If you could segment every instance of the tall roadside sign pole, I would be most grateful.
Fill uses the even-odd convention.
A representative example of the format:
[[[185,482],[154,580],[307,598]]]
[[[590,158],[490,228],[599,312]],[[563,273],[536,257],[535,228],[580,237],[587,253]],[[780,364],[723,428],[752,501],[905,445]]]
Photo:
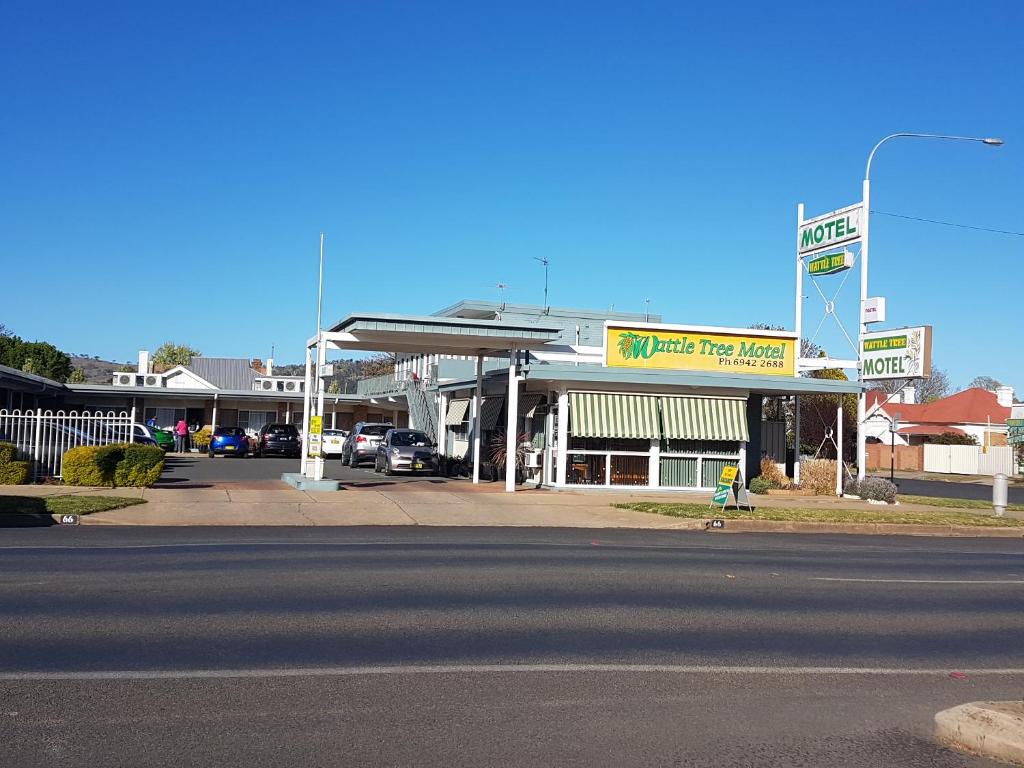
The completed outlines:
[[[977,142],[990,146],[1000,146],[1004,143],[1002,139],[990,137],[974,137],[934,134],[901,132],[888,135],[875,144],[868,156],[863,184],[863,198],[864,214],[862,222],[862,233],[863,237],[860,257],[862,261],[859,351],[861,374],[858,379],[863,380],[864,337],[868,332],[866,319],[867,300],[870,204],[870,179],[871,165],[875,154],[884,143],[897,138],[914,138]],[[866,463],[866,436],[863,426],[866,415],[866,394],[862,391],[858,396],[857,460],[858,468],[858,478],[864,478]]]

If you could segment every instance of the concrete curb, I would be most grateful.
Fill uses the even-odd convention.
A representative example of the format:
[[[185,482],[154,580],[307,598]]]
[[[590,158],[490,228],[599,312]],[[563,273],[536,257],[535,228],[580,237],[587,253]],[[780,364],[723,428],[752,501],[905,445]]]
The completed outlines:
[[[955,748],[990,758],[1024,766],[1024,701],[1006,702],[976,702],[965,704],[942,711],[935,715],[935,736],[939,741]]]
[[[738,519],[725,519],[725,528],[710,529],[710,519],[703,519],[704,526],[715,533],[769,533],[774,532],[797,533],[820,533],[875,535],[899,535],[968,537],[1024,538],[1024,527],[1001,527],[876,523],[805,522]]]

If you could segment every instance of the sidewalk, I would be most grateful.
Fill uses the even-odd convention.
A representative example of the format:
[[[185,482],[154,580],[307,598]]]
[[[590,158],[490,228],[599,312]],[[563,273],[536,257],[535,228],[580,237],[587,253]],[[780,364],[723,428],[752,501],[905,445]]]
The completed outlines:
[[[321,493],[295,490],[277,481],[261,481],[246,484],[236,483],[201,489],[151,488],[90,488],[55,486],[10,486],[1,492],[8,495],[44,496],[65,494],[126,496],[146,499],[146,504],[83,516],[84,524],[166,525],[364,525],[495,526],[679,529],[703,528],[703,522],[615,508],[613,504],[627,502],[695,502],[708,505],[709,493],[630,493],[619,491],[560,491],[527,488],[507,495],[498,484],[474,486],[468,483],[432,488],[405,485],[353,489]],[[795,506],[860,510],[873,509],[863,501],[827,497],[753,496],[755,505],[774,508]],[[852,528],[849,524],[807,523],[771,523],[767,521],[729,521],[730,530],[816,530],[840,532]],[[881,532],[872,524],[854,524],[855,532]],[[909,504],[899,507],[907,511],[929,510],[928,506]],[[707,517],[714,517],[713,509],[709,508]]]

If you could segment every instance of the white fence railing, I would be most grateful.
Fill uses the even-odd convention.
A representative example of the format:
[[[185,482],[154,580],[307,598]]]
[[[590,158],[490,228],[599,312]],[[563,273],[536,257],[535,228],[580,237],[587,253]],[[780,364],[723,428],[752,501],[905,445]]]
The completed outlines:
[[[0,410],[0,442],[9,442],[16,446],[19,459],[31,461],[33,480],[61,477],[63,455],[68,450],[78,446],[134,442],[135,409],[129,412],[108,412],[40,411]]]
[[[984,453],[981,446],[936,445],[926,444],[924,448],[924,471],[928,472],[973,475],[993,475],[997,473],[1013,474],[1013,455],[1012,448],[1005,446],[988,447]]]

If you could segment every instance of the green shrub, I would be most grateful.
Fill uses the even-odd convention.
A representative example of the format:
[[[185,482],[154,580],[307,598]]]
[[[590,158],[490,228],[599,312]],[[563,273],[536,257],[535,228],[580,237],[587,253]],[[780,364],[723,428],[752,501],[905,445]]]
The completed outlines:
[[[120,446],[80,446],[69,450],[64,454],[62,464],[62,479],[65,485],[88,486],[111,486],[117,462],[117,451],[111,450]]]
[[[12,443],[4,442],[0,442],[0,466],[17,460],[17,447]]]
[[[147,446],[131,444],[112,444],[100,446],[85,446],[71,449],[64,454],[62,469],[62,478],[65,485],[149,487],[158,479],[163,469],[164,455],[163,450],[157,446]]]
[[[165,455],[163,449],[157,446],[141,445],[131,445],[124,446],[121,460],[117,463],[114,474],[114,485],[124,487],[148,487],[154,484],[159,477],[163,469]]]
[[[201,452],[208,450],[212,437],[212,433],[210,429],[204,426],[202,429],[198,430],[191,435],[191,444]]]
[[[896,499],[897,490],[895,485],[889,481],[883,478],[873,477],[867,477],[859,482],[859,494],[862,498],[893,503]]]
[[[30,463],[27,461],[7,461],[0,463],[0,485],[18,485],[27,483],[30,475]]]
[[[762,476],[759,475],[750,481],[749,489],[751,493],[758,494],[767,494],[769,490],[773,487],[770,481]]]

